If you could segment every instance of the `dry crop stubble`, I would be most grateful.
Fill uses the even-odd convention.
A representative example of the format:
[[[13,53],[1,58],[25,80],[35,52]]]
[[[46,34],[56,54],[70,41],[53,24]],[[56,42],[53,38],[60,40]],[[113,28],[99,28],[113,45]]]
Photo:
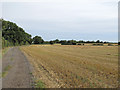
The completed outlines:
[[[118,47],[116,46],[80,46],[74,45],[76,46],[68,45],[33,45],[31,46],[25,47],[21,47],[21,48],[31,60],[30,61],[36,69],[35,70],[35,74],[34,74],[36,78],[41,80],[49,87],[53,87],[52,81],[54,83],[58,83],[54,86],[57,87],[82,87],[86,88],[93,87],[117,87],[118,65]],[[44,77],[47,79],[43,79],[39,77]],[[50,82],[49,85],[47,85],[48,83],[46,82]],[[43,73],[42,75],[40,74]]]

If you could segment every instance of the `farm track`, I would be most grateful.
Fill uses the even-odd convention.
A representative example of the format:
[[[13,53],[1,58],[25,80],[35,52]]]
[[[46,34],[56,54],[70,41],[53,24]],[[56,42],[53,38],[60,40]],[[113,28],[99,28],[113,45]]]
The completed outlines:
[[[32,69],[30,69],[30,65],[27,59],[24,55],[20,50],[19,47],[12,47],[14,48],[10,48],[7,53],[3,56],[2,63],[2,71],[4,75],[2,79],[2,88],[29,88],[33,87],[31,85],[32,81],[30,73]]]

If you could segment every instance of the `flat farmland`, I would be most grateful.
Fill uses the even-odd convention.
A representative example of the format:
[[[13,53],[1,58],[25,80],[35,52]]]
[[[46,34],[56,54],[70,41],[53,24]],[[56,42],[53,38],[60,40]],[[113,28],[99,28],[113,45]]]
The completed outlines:
[[[34,69],[32,73],[36,79],[35,78],[36,82],[42,82],[45,86],[47,88],[56,88],[60,87],[65,88],[108,88],[113,88],[118,87],[118,81],[117,83],[118,75],[118,47],[116,46],[80,46],[74,45],[76,46],[70,45],[32,45],[30,46],[22,46],[21,49],[29,59],[30,63],[33,65]]]

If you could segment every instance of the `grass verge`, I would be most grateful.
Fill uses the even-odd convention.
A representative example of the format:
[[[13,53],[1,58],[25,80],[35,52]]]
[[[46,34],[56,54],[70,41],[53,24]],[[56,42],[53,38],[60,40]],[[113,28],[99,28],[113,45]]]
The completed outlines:
[[[5,77],[10,69],[13,67],[9,65],[8,66],[7,65],[2,73],[2,77]]]
[[[35,83],[35,88],[45,88],[45,87],[44,83],[40,80],[36,80]]]
[[[3,49],[2,50],[2,56],[7,52],[9,48],[5,48]]]

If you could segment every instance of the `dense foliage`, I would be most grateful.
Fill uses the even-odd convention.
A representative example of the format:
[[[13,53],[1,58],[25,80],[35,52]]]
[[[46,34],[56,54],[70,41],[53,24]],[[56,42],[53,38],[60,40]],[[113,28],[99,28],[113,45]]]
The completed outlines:
[[[118,42],[118,45],[120,45],[120,42]]]
[[[18,45],[22,45],[31,44],[32,43],[32,39],[30,34],[26,33],[23,29],[24,28],[18,27],[15,23],[8,21],[2,20],[2,35],[3,39],[2,37],[3,43],[3,47],[6,46],[13,46],[11,45],[15,46]]]
[[[48,42],[52,45],[56,42],[53,41]]]
[[[50,44],[53,43],[51,44],[60,43],[62,45],[75,45],[79,43],[102,43],[100,44],[105,43],[110,43],[108,42],[104,42],[99,40],[95,41],[87,41],[79,40],[81,41],[73,40],[59,40],[57,39],[49,42]],[[47,41],[46,43],[48,43]]]
[[[33,39],[33,43],[36,44],[43,44],[44,40],[39,36],[35,36]]]

